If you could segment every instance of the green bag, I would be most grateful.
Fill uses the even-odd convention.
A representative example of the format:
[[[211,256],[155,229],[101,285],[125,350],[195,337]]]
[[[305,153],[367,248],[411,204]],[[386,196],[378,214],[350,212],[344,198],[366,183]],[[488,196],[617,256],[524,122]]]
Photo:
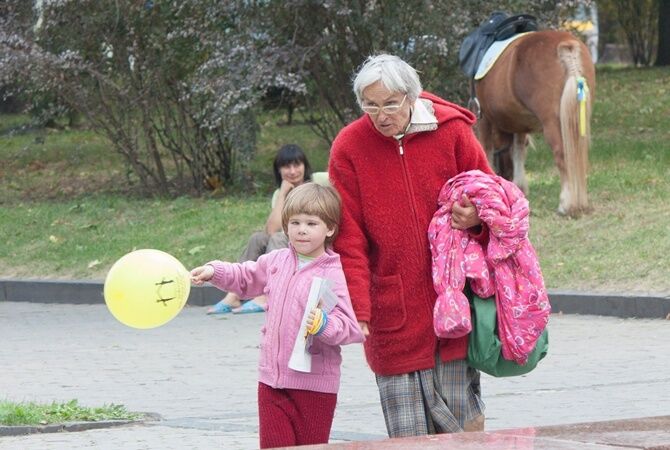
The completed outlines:
[[[526,365],[519,365],[514,361],[503,359],[501,351],[501,343],[498,337],[496,306],[494,298],[482,299],[473,294],[466,289],[466,294],[470,299],[472,322],[472,330],[469,336],[467,361],[470,366],[495,377],[502,377],[522,375],[533,370],[541,359],[545,357],[548,351],[549,338],[547,327],[539,337],[533,351],[529,356]]]

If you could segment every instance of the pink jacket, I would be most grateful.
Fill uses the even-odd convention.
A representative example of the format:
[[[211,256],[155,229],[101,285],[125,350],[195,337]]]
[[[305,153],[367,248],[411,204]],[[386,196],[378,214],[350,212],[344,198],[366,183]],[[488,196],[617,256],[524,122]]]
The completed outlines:
[[[297,255],[292,246],[263,255],[256,261],[248,261],[240,264],[215,261],[208,263],[214,267],[215,273],[210,282],[220,289],[234,292],[244,298],[256,297],[263,294],[267,296],[267,311],[264,325],[261,331],[261,350],[259,368],[259,381],[274,388],[284,388],[308,390],[329,393],[337,393],[339,388],[341,356],[340,345],[363,342],[364,338],[354,314],[341,265],[339,255],[328,249],[325,253],[297,271]],[[302,319],[312,280],[316,276],[332,280],[331,288],[340,301],[328,315],[328,322],[322,334],[314,337],[310,351],[312,355],[312,373],[304,373],[288,369],[288,363]]]
[[[529,225],[529,208],[527,199],[514,184],[498,176],[489,175],[477,170],[472,170],[458,175],[450,179],[441,190],[438,202],[440,206],[429,226],[429,238],[432,256],[434,286],[440,298],[436,304],[436,325],[440,325],[438,319],[447,321],[446,326],[453,330],[462,330],[465,335],[470,329],[470,315],[468,302],[463,293],[466,277],[470,282],[471,289],[480,297],[485,298],[495,295],[499,334],[504,358],[523,365],[549,320],[550,306],[537,256],[527,236]],[[460,200],[465,193],[476,207],[480,218],[489,228],[489,242],[485,249],[465,231],[453,229],[451,225],[451,211],[453,203]],[[442,310],[438,311],[438,303]]]

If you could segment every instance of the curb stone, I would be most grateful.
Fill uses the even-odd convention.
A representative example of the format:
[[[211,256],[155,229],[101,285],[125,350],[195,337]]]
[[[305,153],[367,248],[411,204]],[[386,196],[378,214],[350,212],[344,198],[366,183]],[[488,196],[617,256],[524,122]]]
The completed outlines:
[[[0,437],[5,436],[16,436],[40,433],[75,432],[105,428],[117,427],[127,425],[138,425],[153,421],[159,421],[163,418],[157,413],[141,413],[145,417],[135,420],[112,420],[90,421],[77,421],[43,425],[26,425],[10,426],[0,425]]]
[[[625,318],[656,318],[665,319],[670,316],[670,294],[609,294],[562,290],[548,290],[553,313],[611,316]],[[0,278],[0,301],[79,304],[104,304],[104,281],[98,280],[40,280],[6,279]],[[194,306],[211,306],[223,297],[223,293],[213,286],[192,286],[187,305]]]

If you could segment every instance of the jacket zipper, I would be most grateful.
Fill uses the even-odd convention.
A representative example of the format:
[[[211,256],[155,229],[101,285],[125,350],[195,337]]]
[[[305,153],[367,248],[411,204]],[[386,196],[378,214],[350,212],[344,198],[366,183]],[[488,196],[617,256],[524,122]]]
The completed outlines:
[[[278,388],[282,388],[279,382],[281,375],[280,363],[281,341],[281,332],[282,328],[281,323],[285,313],[287,309],[286,305],[288,296],[288,292],[290,292],[290,288],[294,280],[295,275],[297,272],[297,263],[288,281],[285,285],[286,287],[283,294],[282,307],[282,311],[279,316],[279,322],[277,328],[277,343],[275,355],[276,367],[276,379],[275,384]]]
[[[412,211],[413,221],[415,227],[416,233],[414,233],[414,237],[419,235],[420,228],[418,223],[417,214],[414,198],[413,191],[408,172],[406,162],[404,157],[404,145],[402,139],[398,139],[399,153],[401,157],[401,163],[405,182],[409,195],[411,211]],[[415,242],[415,244],[420,253],[423,253],[423,247],[420,242]]]

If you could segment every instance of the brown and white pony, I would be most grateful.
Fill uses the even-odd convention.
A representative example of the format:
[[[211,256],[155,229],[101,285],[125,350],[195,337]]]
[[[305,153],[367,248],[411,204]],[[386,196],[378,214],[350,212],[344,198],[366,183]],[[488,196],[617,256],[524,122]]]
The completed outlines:
[[[595,70],[587,47],[577,38],[568,32],[547,30],[532,32],[518,38],[507,47],[486,75],[475,83],[475,91],[481,107],[481,118],[476,131],[492,165],[501,176],[514,182],[527,194],[528,188],[524,167],[529,133],[542,131],[546,141],[551,148],[560,176],[561,188],[558,211],[562,214],[577,216],[589,210],[587,192],[588,152],[590,141],[590,120],[595,87]]]

